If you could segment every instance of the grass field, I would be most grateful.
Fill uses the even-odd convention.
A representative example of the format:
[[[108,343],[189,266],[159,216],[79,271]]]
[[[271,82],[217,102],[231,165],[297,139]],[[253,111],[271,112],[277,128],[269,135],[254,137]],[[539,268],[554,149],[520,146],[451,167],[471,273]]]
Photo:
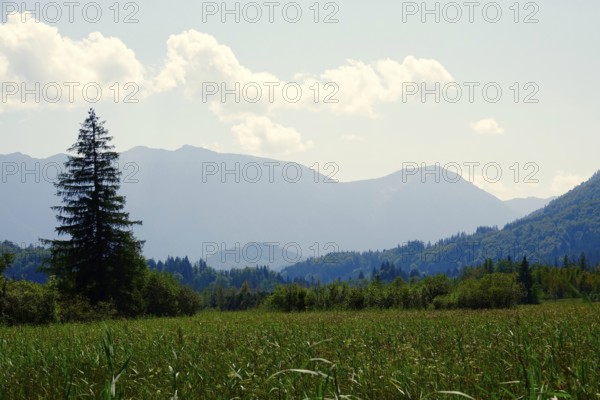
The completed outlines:
[[[558,303],[499,311],[397,311],[333,312],[294,314],[255,312],[231,313],[203,313],[191,318],[118,321],[103,323],[0,328],[0,399],[64,399],[87,398],[166,399],[281,399],[322,398],[397,399],[458,399],[466,396],[446,392],[460,392],[477,399],[546,399],[551,398],[600,399],[600,306],[576,303]]]

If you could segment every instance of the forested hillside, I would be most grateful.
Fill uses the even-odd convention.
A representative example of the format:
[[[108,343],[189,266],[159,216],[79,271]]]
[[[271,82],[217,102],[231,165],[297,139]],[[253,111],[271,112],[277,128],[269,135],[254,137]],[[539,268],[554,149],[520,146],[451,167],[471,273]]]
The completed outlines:
[[[14,261],[4,274],[11,279],[26,280],[38,283],[45,283],[47,280],[47,275],[37,271],[42,265],[43,261],[49,256],[49,251],[43,247],[31,245],[26,247],[21,247],[9,241],[0,242],[0,254],[9,253],[14,256]]]
[[[291,279],[299,278],[329,282],[339,278],[344,279],[357,278],[360,273],[368,274],[384,262],[390,262],[406,273],[416,272],[428,274],[445,273],[452,276],[457,274],[463,267],[482,264],[488,258],[496,261],[509,256],[517,260],[526,255],[530,261],[555,265],[566,265],[579,262],[581,257],[586,264],[597,265],[600,261],[600,171],[588,181],[578,186],[566,194],[554,200],[545,207],[500,229],[493,227],[481,227],[473,234],[460,233],[432,244],[413,241],[386,251],[333,253],[323,257],[310,259],[284,269],[281,275]]]

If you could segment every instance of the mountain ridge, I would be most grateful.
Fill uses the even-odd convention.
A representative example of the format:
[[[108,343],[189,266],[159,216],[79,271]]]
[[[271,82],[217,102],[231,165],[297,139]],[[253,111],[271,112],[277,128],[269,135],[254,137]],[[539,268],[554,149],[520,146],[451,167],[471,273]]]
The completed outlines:
[[[327,176],[298,163],[253,156],[217,152],[202,147],[184,146],[176,150],[153,149],[145,146],[137,146],[121,154],[120,167],[123,173],[122,194],[127,197],[127,210],[133,218],[142,220],[145,225],[135,230],[139,238],[146,240],[145,255],[149,258],[165,259],[169,255],[187,255],[195,259],[207,259],[225,250],[250,244],[276,242],[278,248],[290,248],[303,259],[328,253],[334,250],[367,250],[371,248],[388,248],[412,239],[433,240],[458,231],[472,230],[481,225],[503,225],[521,216],[493,195],[464,180],[454,183],[423,182],[401,170],[380,178],[350,182],[326,183]],[[50,207],[59,204],[52,182],[56,165],[67,159],[66,153],[40,159],[14,153],[0,157],[0,162],[25,163],[24,169],[3,179],[4,194],[0,200],[0,215],[6,223],[0,226],[0,238],[25,244],[34,243],[40,238],[53,237],[56,221]],[[216,254],[207,254],[207,247],[214,248],[214,243],[219,246]],[[253,180],[257,167],[261,180]],[[297,180],[294,175],[297,171],[302,176]]]
[[[503,229],[491,227],[480,227],[472,234],[461,233],[441,239],[432,245],[417,241],[411,241],[402,246],[376,252],[348,252],[327,255],[327,260],[319,259],[312,259],[284,268],[282,274],[291,279],[298,277],[306,279],[318,279],[326,282],[339,277],[343,279],[355,278],[360,272],[368,273],[374,268],[378,268],[384,262],[391,262],[408,273],[413,270],[428,274],[443,273],[456,274],[462,267],[482,264],[487,257],[495,261],[509,257],[516,259],[527,256],[530,261],[551,264],[565,263],[564,256],[569,260],[579,259],[583,254],[591,265],[600,264],[600,170],[590,179],[550,202],[545,207],[505,225]]]

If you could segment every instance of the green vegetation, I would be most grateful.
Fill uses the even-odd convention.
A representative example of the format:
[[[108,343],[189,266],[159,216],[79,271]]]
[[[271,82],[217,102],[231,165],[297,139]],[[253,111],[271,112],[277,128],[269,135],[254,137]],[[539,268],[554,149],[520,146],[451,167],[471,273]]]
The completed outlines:
[[[456,282],[443,275],[428,277],[408,285],[399,278],[389,284],[383,284],[380,280],[376,279],[363,286],[350,286],[346,283],[332,283],[324,286],[320,285],[304,288],[298,285],[279,286],[267,300],[267,304],[271,309],[288,312],[295,311],[326,310],[344,310],[381,309],[397,308],[402,309],[425,309],[429,308],[444,309],[467,308],[475,309],[492,308],[508,308],[516,306],[524,295],[523,287],[519,285],[514,274],[490,274],[478,279],[468,279]]]
[[[452,279],[445,275],[428,276],[421,278],[414,276],[406,281],[406,275],[391,263],[385,261],[379,269],[373,271],[373,278],[369,280],[361,279],[345,282],[336,281],[326,285],[301,283],[287,286],[278,286],[274,292],[266,301],[272,309],[282,311],[333,310],[358,310],[366,308],[379,308],[424,309],[428,308],[443,309],[470,308],[468,309],[509,308],[521,304],[534,304],[542,300],[554,300],[570,298],[582,298],[593,301],[600,301],[600,267],[591,269],[582,264],[568,264],[564,267],[557,267],[538,265],[530,266],[525,256],[520,263],[513,262],[510,258],[496,262],[488,259],[481,266],[464,268],[458,278]]]
[[[14,261],[14,257],[11,253],[7,252],[3,252],[0,256],[0,280],[2,277],[2,275],[5,271],[12,263]]]
[[[122,315],[112,302],[100,302],[93,304],[84,296],[78,296],[66,295],[60,291],[54,279],[45,284],[40,284],[27,281],[16,281],[0,277],[0,325],[43,324],[58,322],[80,322],[112,319]],[[202,299],[198,293],[187,287],[181,285],[172,275],[155,272],[146,272],[143,276],[139,299],[140,315],[151,316],[171,316],[192,315],[200,310]]]
[[[9,266],[3,271],[4,275],[13,279],[19,279],[39,283],[46,283],[48,279],[47,274],[39,271],[45,259],[49,257],[50,253],[45,247],[30,245],[22,248],[14,243],[8,241],[0,242],[0,254],[10,254],[13,259]]]
[[[44,241],[51,247],[20,248],[9,242],[0,243],[0,399],[155,398],[396,399],[480,398],[488,399],[600,398],[600,305],[599,232],[600,174],[543,209],[502,229],[480,228],[473,236],[459,235],[432,246],[416,242],[385,252],[331,254],[292,266],[281,275],[262,267],[216,271],[201,260],[192,264],[187,257],[144,261],[141,251],[143,242],[135,239],[131,227],[142,222],[131,221],[119,189],[118,153],[114,152],[104,125],[91,109],[56,186],[63,205],[55,208],[59,224],[56,231],[68,239]],[[532,244],[555,263],[540,263]],[[179,319],[124,320],[120,317],[175,317]],[[245,313],[197,312],[205,310],[252,310]],[[573,297],[584,301],[544,303]],[[461,250],[449,261],[453,245]]]
[[[568,302],[490,311],[385,311],[294,313],[290,314],[258,312],[228,313],[211,312],[174,319],[128,320],[99,323],[0,328],[0,398],[47,399],[104,398],[123,399],[234,399],[295,399],[310,398],[395,399],[460,399],[465,397],[441,392],[457,391],[478,399],[548,399],[552,398],[595,399],[600,393],[600,305]]]
[[[66,236],[66,240],[42,240],[50,249],[31,246],[23,249],[9,242],[0,243],[0,323],[10,325],[107,319],[117,316],[140,316],[144,315],[163,316],[192,315],[200,309],[200,296],[191,289],[182,285],[173,275],[149,270],[141,252],[143,243],[134,237],[132,228],[141,221],[131,221],[125,209],[126,198],[119,195],[121,173],[118,168],[119,153],[114,152],[108,131],[91,108],[86,119],[82,124],[76,142],[69,150],[71,154],[65,164],[65,172],[59,174],[55,187],[63,205],[54,207],[59,225],[56,229],[59,236]]]
[[[128,213],[124,211],[126,199],[118,194],[121,174],[118,168],[119,153],[114,152],[108,131],[91,108],[80,130],[77,141],[69,150],[71,154],[65,164],[65,172],[61,173],[55,185],[63,205],[54,207],[60,225],[55,229],[59,236],[67,236],[67,240],[44,240],[50,247],[49,265],[45,267],[47,274],[57,277],[57,284],[63,294],[71,296],[84,296],[94,305],[103,302],[113,302],[121,314],[135,315],[140,314],[142,309],[140,290],[143,284],[146,265],[141,250],[143,243],[134,238],[132,227],[142,223],[138,221],[130,221]]]
[[[420,277],[417,273],[410,277],[387,261],[372,272],[372,277],[343,282],[337,281],[328,284],[300,281],[283,283],[281,277],[264,267],[249,268],[217,272],[201,261],[192,265],[187,258],[170,258],[165,262],[150,262],[151,268],[144,272],[138,304],[139,315],[154,316],[192,315],[201,310],[239,311],[265,307],[271,310],[287,312],[326,310],[399,309],[485,309],[512,308],[519,304],[534,304],[542,300],[581,298],[591,301],[600,301],[600,267],[591,268],[582,262],[576,264],[566,261],[565,266],[530,265],[526,257],[518,264],[509,258],[495,262],[487,258],[481,266],[464,268],[458,278],[441,275]],[[5,279],[0,300],[0,323],[12,325],[24,323],[35,324],[54,322],[85,321],[109,319],[120,315],[113,302],[92,303],[84,296],[74,296],[63,293],[52,279],[45,285]]]

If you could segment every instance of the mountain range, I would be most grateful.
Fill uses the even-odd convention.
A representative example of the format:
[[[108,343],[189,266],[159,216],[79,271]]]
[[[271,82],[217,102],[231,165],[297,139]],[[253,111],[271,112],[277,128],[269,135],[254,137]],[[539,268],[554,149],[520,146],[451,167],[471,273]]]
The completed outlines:
[[[173,151],[136,147],[121,154],[120,167],[123,173],[122,193],[127,199],[127,209],[133,220],[143,220],[143,226],[136,228],[136,235],[145,242],[144,253],[146,257],[164,259],[169,255],[187,255],[192,259],[202,258],[218,268],[261,264],[276,269],[313,257],[348,250],[362,251],[395,247],[410,240],[432,241],[460,232],[472,232],[479,226],[503,226],[544,205],[548,200],[531,198],[504,202],[451,172],[438,168],[433,177],[402,170],[382,178],[343,183],[327,176],[338,167],[334,164],[321,166],[322,174],[301,164],[244,155],[218,153],[202,148],[186,146]],[[59,204],[53,183],[67,156],[63,154],[44,159],[37,159],[18,153],[0,156],[1,175],[0,184],[0,238],[24,245],[37,242],[39,238],[53,238],[56,221],[51,207]]]
[[[356,278],[360,273],[367,274],[385,262],[389,262],[408,273],[414,270],[429,274],[445,273],[455,275],[465,266],[481,265],[488,258],[494,260],[506,259],[519,260],[526,256],[531,263],[542,263],[548,265],[556,265],[587,264],[589,268],[600,264],[600,170],[591,179],[552,201],[544,207],[499,229],[495,227],[480,227],[472,234],[460,234],[448,237],[432,244],[415,241],[383,251],[361,252],[345,252],[333,253],[321,258],[312,258],[288,267],[281,272],[284,277],[292,279],[298,277],[326,282],[339,278],[344,279]]]

